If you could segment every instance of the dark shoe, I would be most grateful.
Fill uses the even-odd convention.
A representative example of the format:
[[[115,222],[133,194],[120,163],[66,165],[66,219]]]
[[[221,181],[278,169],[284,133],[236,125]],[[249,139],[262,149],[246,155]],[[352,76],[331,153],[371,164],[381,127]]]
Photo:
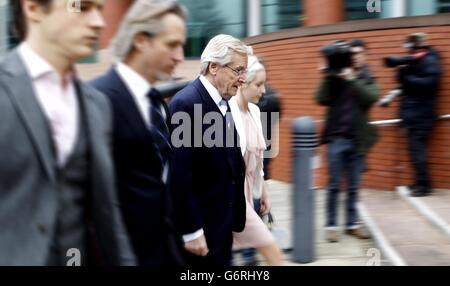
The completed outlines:
[[[431,195],[432,191],[432,189],[426,186],[417,186],[411,191],[410,195],[413,197],[421,197]]]
[[[338,234],[337,230],[332,229],[328,229],[326,230],[325,231],[325,237],[327,241],[332,243],[334,242],[338,242],[339,240]]]
[[[258,266],[258,264],[256,260],[252,260],[254,261],[246,262],[245,261],[244,266]]]
[[[354,229],[347,229],[346,232],[349,235],[351,235],[361,239],[368,239],[372,237],[366,228],[367,227],[362,226],[361,227]]]
[[[411,192],[411,196],[414,197],[422,197],[431,195],[432,192],[431,189],[417,188],[419,189],[416,189]]]

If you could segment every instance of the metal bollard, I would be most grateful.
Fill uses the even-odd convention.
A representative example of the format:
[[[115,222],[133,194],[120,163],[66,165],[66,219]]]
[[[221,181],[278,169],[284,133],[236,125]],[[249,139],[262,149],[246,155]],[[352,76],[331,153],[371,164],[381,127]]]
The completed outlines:
[[[315,257],[315,218],[314,211],[315,207],[314,191],[312,185],[312,169],[314,153],[318,145],[315,123],[311,117],[300,117],[295,120],[293,124],[293,140],[294,164],[293,175],[294,181],[293,188],[293,254],[292,259],[297,262],[304,263],[308,263],[314,261]]]

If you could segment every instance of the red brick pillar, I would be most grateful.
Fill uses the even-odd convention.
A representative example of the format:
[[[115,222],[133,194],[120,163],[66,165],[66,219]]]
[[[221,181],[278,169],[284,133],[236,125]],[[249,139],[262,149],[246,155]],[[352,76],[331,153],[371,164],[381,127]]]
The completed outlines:
[[[305,13],[304,11],[305,16],[304,23],[305,26],[311,26],[329,24],[336,23],[344,20],[345,8],[345,0],[303,0]]]
[[[103,49],[109,46],[110,41],[115,34],[119,26],[122,19],[128,8],[133,1],[134,0],[106,0],[103,10],[103,15],[106,23],[106,27],[102,32],[100,40],[100,49]]]

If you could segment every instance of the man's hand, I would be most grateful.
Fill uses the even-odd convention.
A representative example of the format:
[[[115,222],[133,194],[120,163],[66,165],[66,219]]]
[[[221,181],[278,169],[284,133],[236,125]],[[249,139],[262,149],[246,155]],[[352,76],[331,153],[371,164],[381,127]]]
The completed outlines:
[[[184,246],[187,251],[195,255],[201,256],[205,256],[208,254],[209,250],[207,246],[206,240],[204,235],[202,235],[202,236],[198,238],[188,242],[186,242]]]
[[[338,78],[339,77],[344,80],[351,81],[349,80],[354,80],[356,77],[355,72],[353,68],[344,68],[341,73],[338,74]]]

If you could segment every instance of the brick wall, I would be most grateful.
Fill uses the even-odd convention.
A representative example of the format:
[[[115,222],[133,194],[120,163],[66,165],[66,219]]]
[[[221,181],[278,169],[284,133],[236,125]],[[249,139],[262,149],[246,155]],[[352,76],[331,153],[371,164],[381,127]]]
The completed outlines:
[[[408,17],[411,19],[359,21],[343,23],[311,29],[303,28],[290,31],[285,31],[278,35],[268,35],[246,39],[254,48],[256,54],[263,57],[267,65],[268,81],[281,93],[283,114],[280,125],[280,154],[272,161],[271,170],[274,179],[288,182],[292,182],[292,155],[290,143],[292,121],[299,116],[311,116],[316,120],[322,120],[325,109],[314,102],[314,94],[321,76],[318,70],[322,60],[319,51],[322,46],[338,39],[363,38],[369,45],[368,61],[371,66],[384,95],[395,86],[395,71],[384,67],[382,60],[384,56],[405,53],[401,45],[408,34],[414,32],[425,32],[429,34],[429,42],[440,51],[442,59],[443,80],[439,97],[438,114],[450,114],[450,22],[446,24],[442,16]],[[364,177],[363,185],[370,188],[391,189],[395,186],[412,183],[412,174],[404,134],[396,125],[378,127],[380,138],[368,157],[368,171]],[[431,173],[434,187],[450,189],[450,119],[437,122],[430,143],[430,155]],[[387,108],[374,107],[371,112],[371,120],[397,119],[398,101]],[[325,187],[327,180],[326,172],[325,149],[322,145],[318,152],[321,162],[316,174],[316,186]],[[358,31],[358,25],[365,27],[365,31]],[[318,132],[321,128],[321,123],[318,123]],[[376,29],[377,24],[382,28]],[[293,37],[296,33],[300,36]],[[319,35],[313,35],[319,31]]]

